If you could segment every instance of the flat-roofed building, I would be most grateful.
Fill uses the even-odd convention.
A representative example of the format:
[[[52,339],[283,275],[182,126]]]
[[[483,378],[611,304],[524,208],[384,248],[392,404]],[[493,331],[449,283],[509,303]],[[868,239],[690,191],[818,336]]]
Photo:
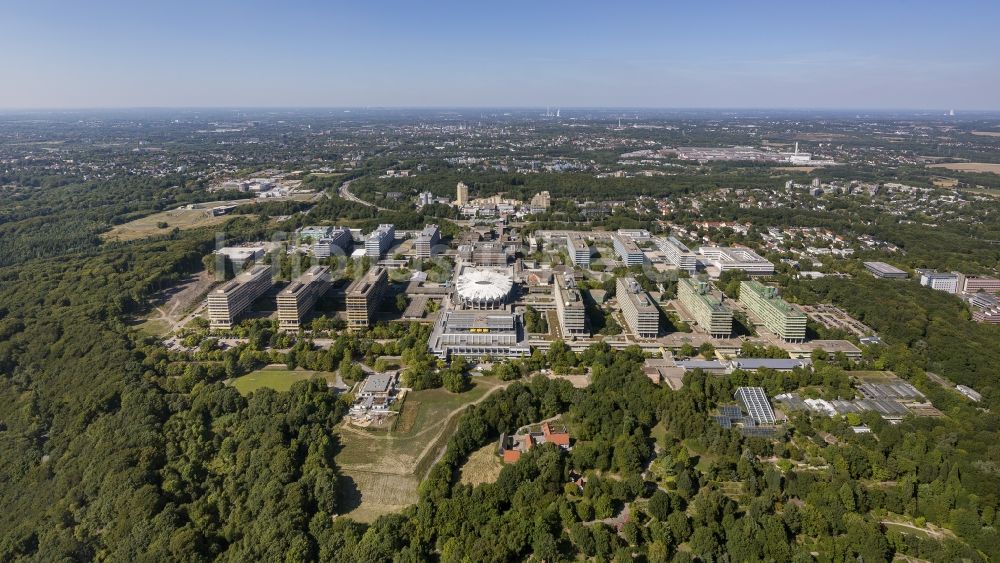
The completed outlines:
[[[307,238],[314,241],[325,238],[329,238],[334,229],[339,229],[339,227],[323,226],[304,226],[296,231],[301,240]]]
[[[502,242],[498,241],[482,241],[471,244],[471,250],[466,252],[463,256],[468,256],[468,261],[477,266],[506,266],[508,257],[507,252]]]
[[[542,191],[532,197],[529,203],[529,209],[530,213],[543,213],[550,207],[551,199],[550,193],[547,191]]]
[[[591,248],[584,237],[578,233],[569,233],[567,236],[567,248],[569,256],[574,265],[586,268],[589,268],[591,264]]]
[[[751,275],[770,275],[774,273],[774,265],[749,248],[743,247],[702,246],[699,251],[706,261],[717,268],[721,272],[736,270],[742,270]]]
[[[365,255],[374,258],[379,258],[391,248],[395,238],[395,229],[393,224],[380,224],[368,237],[365,242]]]
[[[269,290],[273,284],[270,265],[259,264],[253,266],[247,271],[241,273],[234,278],[209,293],[207,300],[208,317],[212,328],[223,329],[231,328],[235,318],[249,308],[252,302]]]
[[[508,310],[450,310],[442,313],[430,336],[428,345],[432,353],[443,360],[452,355],[471,357],[525,357],[530,355],[530,348],[524,335],[520,316]]]
[[[719,297],[712,294],[708,282],[687,278],[678,280],[677,292],[679,301],[692,316],[699,326],[713,337],[718,338],[727,338],[732,334],[733,320],[733,313],[728,307],[724,305]]]
[[[890,279],[904,279],[908,278],[908,273],[905,271],[883,262],[877,261],[871,261],[869,262],[864,262],[865,268],[877,278]]]
[[[416,239],[414,245],[415,256],[418,258],[430,258],[433,254],[435,245],[440,241],[440,229],[438,225],[434,224],[430,224],[425,226]]]
[[[348,326],[352,328],[361,328],[370,326],[372,318],[388,287],[388,277],[386,268],[379,266],[375,266],[354,282],[348,287],[346,295]]]
[[[330,267],[324,266],[313,266],[277,294],[277,309],[280,329],[295,330],[299,328],[303,318],[312,308],[318,299],[329,290],[331,283]]]
[[[666,260],[681,270],[685,270],[691,274],[695,273],[697,269],[697,256],[685,245],[673,236],[664,239],[657,237],[654,242],[663,254]]]
[[[954,294],[958,292],[958,286],[959,278],[958,274],[952,273],[945,273],[930,271],[923,271],[920,276],[920,284],[929,288]]]
[[[965,276],[963,284],[962,291],[966,293],[975,293],[982,291],[992,293],[1000,293],[1000,279],[986,276]]]
[[[616,284],[616,296],[622,313],[627,323],[634,334],[642,338],[656,338],[659,333],[659,310],[635,279],[631,277],[618,277]]]
[[[648,241],[651,239],[651,235],[649,231],[644,229],[623,229],[617,229],[617,235],[629,238],[635,241]]]
[[[338,251],[345,251],[350,248],[353,238],[350,230],[345,227],[332,227],[321,237],[316,239],[312,247],[313,253],[317,258],[324,258],[329,257],[335,254],[342,254]]]
[[[586,323],[586,314],[582,296],[571,277],[567,280],[564,276],[556,275],[553,287],[553,297],[555,301],[558,318],[564,334],[574,335],[581,334],[587,334]]]
[[[621,260],[628,266],[642,265],[645,261],[645,254],[631,238],[617,234],[612,237],[614,250]]]
[[[802,342],[805,338],[807,316],[800,309],[786,302],[778,296],[776,288],[767,286],[755,281],[743,281],[740,285],[740,293],[739,302],[745,305],[763,324],[766,328],[788,342]]]
[[[241,272],[248,262],[255,262],[264,257],[266,250],[264,246],[240,246],[238,247],[224,247],[215,251],[215,254],[225,256],[231,264],[234,272]]]

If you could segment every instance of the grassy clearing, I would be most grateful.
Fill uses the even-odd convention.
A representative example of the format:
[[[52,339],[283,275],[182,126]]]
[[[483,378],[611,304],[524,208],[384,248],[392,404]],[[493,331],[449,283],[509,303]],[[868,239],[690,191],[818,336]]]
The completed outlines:
[[[488,392],[500,386],[499,382],[491,378],[473,378],[473,388],[464,393],[454,394],[444,389],[425,390],[408,393],[397,423],[390,431],[373,431],[342,424],[338,428],[341,447],[335,459],[343,474],[354,481],[342,503],[342,512],[363,521],[398,510],[416,501],[417,487],[427,471],[438,457],[457,425],[464,407],[485,397]]]
[[[928,165],[929,168],[940,168],[964,172],[987,172],[1000,174],[1000,164],[992,163],[982,163],[968,162],[966,163],[941,163]]]
[[[170,332],[170,325],[165,320],[159,319],[148,319],[134,326],[141,334],[156,337],[161,337]]]
[[[497,454],[497,443],[491,443],[471,454],[460,470],[460,482],[474,486],[484,483],[494,483],[505,465]]]
[[[301,370],[294,370],[266,367],[235,379],[232,384],[241,394],[246,395],[264,387],[270,388],[279,391],[287,391],[296,382],[310,379],[316,376],[324,378],[329,382],[334,382],[336,375],[331,372],[325,372]]]
[[[195,209],[176,209],[158,213],[116,226],[110,231],[102,235],[105,240],[129,241],[157,235],[167,235],[175,228],[186,230],[221,224],[230,219],[230,215],[212,216],[210,207]],[[160,227],[160,223],[165,223],[166,227]]]

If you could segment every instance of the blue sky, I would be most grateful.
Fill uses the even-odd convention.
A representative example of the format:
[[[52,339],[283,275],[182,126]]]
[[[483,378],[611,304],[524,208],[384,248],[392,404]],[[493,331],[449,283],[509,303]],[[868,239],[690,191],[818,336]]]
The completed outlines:
[[[380,1],[332,2],[231,0],[171,1],[0,0],[0,108],[198,106],[547,106],[805,108],[1000,109],[1000,2],[993,1],[739,2],[716,1],[602,2],[547,0],[491,2]]]

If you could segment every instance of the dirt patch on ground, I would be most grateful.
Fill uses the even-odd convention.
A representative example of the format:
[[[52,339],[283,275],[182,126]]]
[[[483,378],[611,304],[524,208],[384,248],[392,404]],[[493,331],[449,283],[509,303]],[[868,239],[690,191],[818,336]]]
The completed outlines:
[[[1000,174],[1000,164],[992,163],[975,163],[969,162],[967,163],[943,163],[928,165],[929,168],[940,168],[964,172],[983,172]]]

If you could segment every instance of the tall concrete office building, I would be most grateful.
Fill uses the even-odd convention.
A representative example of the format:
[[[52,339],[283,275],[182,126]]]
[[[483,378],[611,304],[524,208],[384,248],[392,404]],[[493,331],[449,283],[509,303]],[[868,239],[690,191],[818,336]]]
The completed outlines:
[[[303,317],[310,311],[317,301],[331,286],[330,268],[325,266],[313,266],[282,290],[277,297],[277,309],[280,328],[288,330],[297,330],[300,326]]]
[[[463,206],[469,203],[469,195],[468,186],[463,182],[458,182],[456,189],[456,197],[455,204],[458,206]]]
[[[377,259],[387,252],[391,248],[395,238],[395,229],[393,224],[380,224],[368,237],[365,242],[365,252],[366,256]]]
[[[645,261],[645,254],[638,246],[633,239],[621,234],[616,234],[612,236],[614,250],[621,260],[628,266],[642,265]]]
[[[571,233],[567,235],[567,248],[569,256],[574,265],[586,268],[589,268],[591,264],[591,249],[583,235],[576,233]]]
[[[434,224],[428,224],[421,232],[416,239],[414,245],[415,256],[418,258],[428,258],[432,257],[434,251],[434,247],[440,240],[440,229],[438,225]]]
[[[622,313],[627,323],[634,334],[642,338],[656,338],[659,333],[659,310],[648,295],[633,277],[618,277],[616,284],[616,296]]]
[[[801,342],[805,340],[807,316],[800,309],[786,302],[778,296],[776,289],[762,284],[756,281],[743,281],[740,285],[740,293],[739,302],[743,304],[770,330],[787,342]]]
[[[679,301],[692,316],[699,326],[713,337],[720,338],[727,338],[731,336],[733,325],[733,312],[723,304],[719,298],[712,294],[707,282],[688,278],[678,280],[677,292]]]
[[[270,265],[259,264],[253,266],[247,271],[241,273],[231,280],[209,293],[207,300],[208,317],[212,328],[223,329],[228,329],[232,327],[234,319],[248,308],[259,297],[269,290],[273,284]]]
[[[564,335],[572,335],[587,334],[586,325],[586,315],[581,293],[573,286],[572,277],[568,280],[556,273],[553,286],[557,315]]]
[[[676,238],[672,236],[665,239],[657,237],[654,242],[664,255],[667,261],[668,261],[679,269],[684,270],[691,274],[695,273],[697,269],[697,255]]]
[[[348,287],[346,296],[348,325],[352,328],[361,328],[370,326],[372,317],[383,297],[388,287],[388,279],[386,267],[376,266],[367,271],[365,275],[355,281]]]

